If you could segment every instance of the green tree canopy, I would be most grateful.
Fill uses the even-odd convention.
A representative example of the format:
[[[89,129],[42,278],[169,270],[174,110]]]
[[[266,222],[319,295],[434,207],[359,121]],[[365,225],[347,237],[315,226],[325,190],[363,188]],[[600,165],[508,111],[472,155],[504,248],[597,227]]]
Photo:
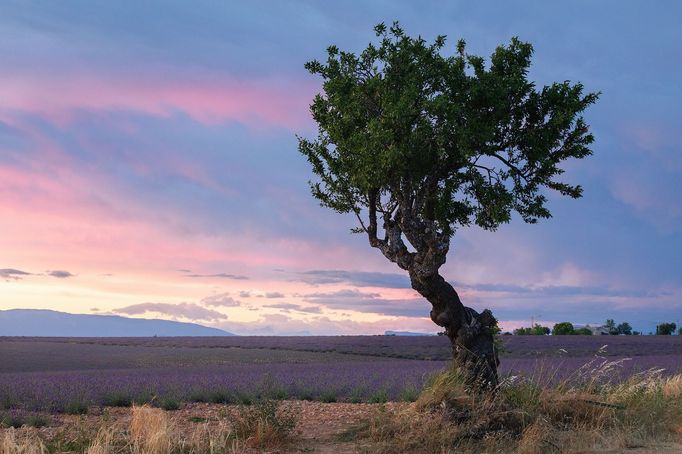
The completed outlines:
[[[570,335],[575,333],[573,324],[569,322],[562,322],[554,325],[552,332],[553,335]]]
[[[632,335],[632,329],[631,325],[627,322],[622,322],[616,327],[617,333],[623,335]]]
[[[675,331],[676,327],[677,329],[676,323],[672,322],[674,323],[662,323],[656,326],[656,335],[672,335]]]
[[[508,46],[498,46],[487,65],[484,58],[466,52],[463,39],[457,43],[454,55],[444,55],[446,38],[439,35],[431,45],[420,37],[411,39],[396,23],[389,28],[382,24],[374,27],[380,44],[370,44],[359,56],[330,45],[326,62],[310,61],[305,66],[312,73],[322,76],[324,93],[316,96],[311,107],[313,117],[320,127],[317,140],[299,139],[299,150],[307,157],[320,181],[312,184],[313,195],[324,205],[340,212],[354,212],[361,221],[360,230],[376,236],[374,217],[377,212],[391,220],[399,209],[403,215],[409,210],[415,228],[430,229],[433,239],[448,238],[458,226],[474,223],[486,229],[493,229],[510,220],[512,211],[517,211],[527,223],[549,216],[543,186],[572,197],[580,197],[582,187],[557,180],[563,172],[560,163],[570,158],[582,158],[592,153],[588,146],[594,139],[580,113],[597,99],[597,93],[585,94],[581,83],[560,82],[538,89],[527,77],[533,51],[532,45],[513,38]],[[404,225],[409,240],[417,240],[410,227]],[[360,218],[363,208],[369,210],[369,221]],[[415,241],[417,250],[425,246]]]

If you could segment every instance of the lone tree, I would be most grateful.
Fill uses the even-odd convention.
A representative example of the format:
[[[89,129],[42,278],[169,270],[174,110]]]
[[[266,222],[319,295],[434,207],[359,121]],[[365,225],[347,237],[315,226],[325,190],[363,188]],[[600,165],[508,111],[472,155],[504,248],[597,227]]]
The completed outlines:
[[[459,227],[474,224],[490,231],[511,220],[514,211],[528,224],[549,216],[545,187],[574,198],[581,197],[581,187],[558,181],[563,160],[588,157],[593,137],[580,113],[597,100],[598,93],[583,93],[583,85],[566,81],[537,89],[527,77],[533,51],[532,45],[513,38],[508,45],[496,48],[488,65],[484,58],[467,53],[462,39],[448,56],[445,36],[438,36],[433,43],[406,35],[396,21],[390,28],[381,23],[374,28],[379,42],[370,44],[359,56],[330,45],[326,62],[309,61],[305,69],[323,78],[323,93],[316,95],[310,109],[319,131],[316,139],[299,138],[299,151],[306,156],[319,180],[311,183],[312,194],[324,205],[340,213],[354,213],[360,225],[353,231],[366,234],[372,247],[379,249],[386,258],[409,273],[412,287],[432,304],[430,319],[444,329],[451,342],[455,366],[476,384],[486,387],[497,385],[498,357],[494,341],[498,323],[489,309],[479,312],[464,306],[454,288],[438,271],[446,261],[452,236]]]

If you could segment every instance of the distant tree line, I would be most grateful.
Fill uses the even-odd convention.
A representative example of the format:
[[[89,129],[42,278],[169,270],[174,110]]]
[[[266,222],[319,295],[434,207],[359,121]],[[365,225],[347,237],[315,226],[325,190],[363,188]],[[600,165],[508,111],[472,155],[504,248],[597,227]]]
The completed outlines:
[[[610,335],[639,335],[640,333],[636,331],[633,332],[632,328],[628,322],[624,322],[616,325],[613,319],[608,319],[606,322],[605,327]]]
[[[593,335],[593,330],[588,327],[575,328],[571,322],[561,322],[554,325],[553,329],[536,323],[529,327],[521,327],[513,330],[514,335],[551,335]],[[616,324],[613,319],[608,319],[603,326],[603,334],[616,335],[643,335],[640,331],[633,330],[631,325],[627,322]],[[677,327],[676,323],[661,323],[656,326],[656,335],[670,335],[674,334]],[[678,331],[678,335],[682,335],[682,326]],[[503,334],[513,334],[507,332]]]
[[[513,332],[514,335],[546,335],[550,334],[550,330],[548,327],[542,326],[538,324],[535,324],[531,327],[523,327],[515,329]]]
[[[573,324],[569,322],[562,322],[554,325],[552,332],[553,335],[593,335],[593,331],[586,327],[574,328]]]

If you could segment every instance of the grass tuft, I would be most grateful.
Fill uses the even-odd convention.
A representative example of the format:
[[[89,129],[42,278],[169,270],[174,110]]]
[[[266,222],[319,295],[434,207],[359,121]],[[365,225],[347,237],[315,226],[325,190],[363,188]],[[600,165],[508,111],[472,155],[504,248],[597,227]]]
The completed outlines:
[[[256,449],[269,451],[283,449],[291,440],[296,421],[294,415],[284,414],[280,411],[278,402],[271,400],[260,400],[250,407],[241,407],[240,412],[234,423],[234,430],[237,438],[244,441],[249,446]]]
[[[388,393],[385,389],[381,389],[372,394],[369,399],[369,403],[386,403],[388,400]]]
[[[88,403],[82,400],[78,399],[79,400],[72,400],[66,403],[64,410],[65,413],[71,415],[83,415],[88,413],[89,409]]]
[[[31,427],[39,428],[48,426],[51,420],[49,416],[43,414],[35,413],[27,416],[25,420],[25,424]]]
[[[146,406],[134,406],[131,411],[130,432],[130,440],[133,447],[133,452],[138,452],[148,454],[168,454],[171,450],[171,432],[169,422],[167,416],[163,410],[151,407]]]
[[[682,431],[682,374],[669,378],[662,377],[660,369],[638,374],[623,382],[611,379],[617,370],[615,362],[599,361],[577,372],[573,377],[553,385],[516,377],[509,377],[501,382],[495,393],[481,394],[468,392],[463,378],[454,369],[433,376],[414,404],[403,410],[391,412],[381,409],[373,418],[365,435],[375,443],[377,452],[510,452],[531,453],[621,450],[639,446],[652,446],[678,441]]]
[[[0,454],[45,454],[48,452],[41,439],[35,436],[26,435],[18,437],[14,429],[9,429],[0,434]]]
[[[131,407],[133,403],[132,398],[128,395],[124,393],[118,392],[111,392],[103,396],[102,403],[103,406],[116,407]]]
[[[174,411],[179,409],[180,408],[180,404],[178,400],[174,398],[168,397],[161,399],[158,403],[159,408],[160,408],[166,411]]]
[[[337,394],[335,391],[331,390],[327,390],[323,392],[322,392],[320,396],[319,397],[319,401],[325,403],[332,403],[337,402]]]
[[[20,428],[26,423],[25,418],[23,414],[16,411],[9,411],[11,412],[0,413],[0,427],[13,428]]]

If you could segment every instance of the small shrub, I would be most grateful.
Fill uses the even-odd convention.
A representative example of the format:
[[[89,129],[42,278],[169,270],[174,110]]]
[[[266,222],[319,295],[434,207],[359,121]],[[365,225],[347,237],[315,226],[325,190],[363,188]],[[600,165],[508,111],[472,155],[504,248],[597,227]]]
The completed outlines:
[[[364,398],[367,392],[367,390],[366,386],[357,386],[352,389],[348,400],[349,400],[350,403],[360,403],[364,401]]]
[[[226,391],[215,391],[210,394],[208,399],[211,403],[222,404],[226,404],[235,402],[234,396],[230,393]]]
[[[104,396],[101,403],[105,406],[114,407],[131,407],[133,402],[130,396],[123,393],[117,392],[109,393]]]
[[[388,395],[387,390],[383,389],[377,391],[373,394],[371,395],[369,399],[369,403],[386,403],[388,400]]]
[[[310,401],[314,400],[314,395],[313,390],[309,387],[304,387],[299,389],[297,393],[297,397],[299,400]]]
[[[363,401],[363,400],[362,396],[358,395],[351,395],[348,401],[351,403],[362,403]]]
[[[401,390],[400,395],[400,400],[406,402],[414,402],[418,399],[419,395],[419,391],[417,387],[413,384],[408,384]]]
[[[253,404],[256,400],[254,396],[252,394],[244,392],[237,392],[236,395],[236,400],[239,404],[248,406]]]
[[[286,398],[288,394],[286,389],[270,374],[265,374],[262,379],[258,387],[260,390],[260,396],[265,399],[272,400],[282,400]]]
[[[39,428],[48,426],[50,422],[50,418],[48,416],[41,414],[32,414],[27,416],[25,420],[25,424],[32,427]]]
[[[80,400],[74,400],[67,402],[64,408],[64,413],[71,415],[83,415],[88,413],[89,408],[88,404],[84,401]]]
[[[180,404],[179,403],[176,399],[167,397],[167,398],[162,399],[159,403],[159,407],[164,410],[167,411],[174,411],[179,409],[180,408]]]
[[[279,405],[277,401],[271,400],[261,400],[251,407],[242,407],[234,425],[235,434],[237,438],[243,440],[252,447],[264,450],[276,450],[288,444],[291,439],[296,420],[293,415],[282,414],[279,410]]]
[[[151,405],[156,399],[156,394],[151,392],[147,393],[143,392],[138,394],[133,397],[131,401],[133,405],[136,405],[141,407]],[[121,405],[124,406],[126,405]]]
[[[188,421],[195,423],[200,423],[207,422],[208,420],[207,418],[198,416],[190,416],[189,418],[188,416]]]
[[[210,402],[210,398],[207,392],[203,391],[199,391],[197,390],[192,392],[191,392],[189,396],[189,401],[194,402],[205,403]]]
[[[337,401],[337,396],[335,391],[330,390],[326,390],[319,396],[319,400],[322,402],[327,403],[332,403]]]
[[[23,415],[17,412],[13,411],[12,412],[0,413],[0,426],[7,427],[18,428],[22,427],[25,423],[25,419]]]

